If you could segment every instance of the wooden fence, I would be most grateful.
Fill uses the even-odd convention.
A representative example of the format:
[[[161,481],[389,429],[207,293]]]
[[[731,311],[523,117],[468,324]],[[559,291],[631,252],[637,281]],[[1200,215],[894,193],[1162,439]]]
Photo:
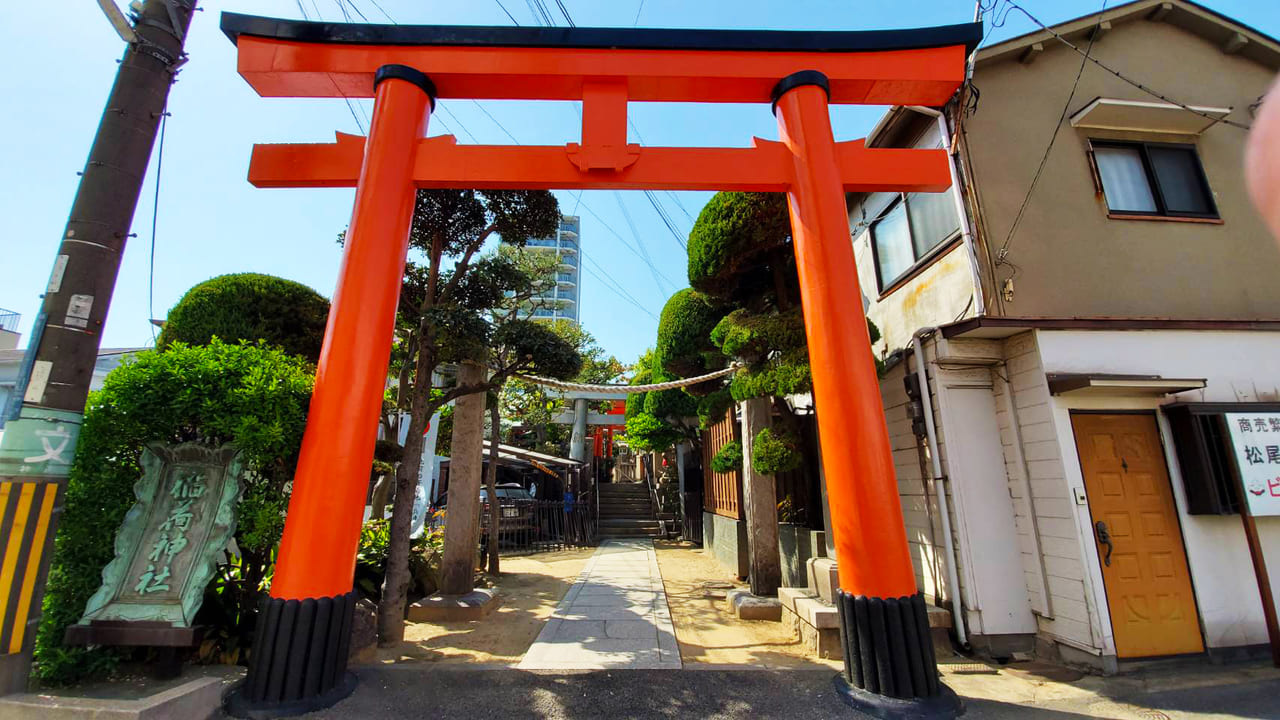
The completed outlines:
[[[711,459],[726,444],[733,441],[740,441],[741,435],[735,415],[734,407],[727,410],[725,418],[711,427],[703,433],[703,461],[704,483],[703,508],[708,512],[735,519],[740,519],[741,493],[741,472],[716,473],[712,468]]]

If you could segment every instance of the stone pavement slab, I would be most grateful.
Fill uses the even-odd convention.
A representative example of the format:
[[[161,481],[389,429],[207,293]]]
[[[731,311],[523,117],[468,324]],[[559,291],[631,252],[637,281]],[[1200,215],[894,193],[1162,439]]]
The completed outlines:
[[[565,596],[518,666],[524,670],[667,669],[681,669],[680,656],[652,541],[648,539],[604,541]]]

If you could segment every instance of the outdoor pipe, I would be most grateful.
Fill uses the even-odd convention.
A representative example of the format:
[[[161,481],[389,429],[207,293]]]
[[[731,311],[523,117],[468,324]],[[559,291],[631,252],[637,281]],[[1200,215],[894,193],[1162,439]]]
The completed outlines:
[[[946,480],[943,476],[938,448],[929,383],[925,366],[925,356],[921,336],[937,328],[916,330],[912,337],[915,360],[915,371],[919,384],[926,429],[926,441],[930,458],[933,478],[941,516],[944,536],[944,561],[946,565],[948,588],[951,601],[951,614],[958,642],[963,648],[968,646],[967,634],[963,613],[963,606],[958,579],[956,554],[954,546],[947,497]]]

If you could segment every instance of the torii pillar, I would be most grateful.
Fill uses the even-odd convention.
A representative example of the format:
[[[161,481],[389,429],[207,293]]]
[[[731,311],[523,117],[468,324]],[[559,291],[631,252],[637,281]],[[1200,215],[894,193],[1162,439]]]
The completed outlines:
[[[238,71],[262,95],[295,97],[376,97],[369,138],[339,135],[336,144],[256,146],[249,179],[260,187],[356,187],[356,202],[325,339],[270,600],[261,615],[247,679],[231,712],[254,717],[289,715],[334,703],[352,689],[345,670],[355,554],[416,188],[728,190],[787,193],[789,204],[841,588],[839,602],[846,668],[837,684],[847,702],[881,717],[944,717],[958,713],[956,697],[939,682],[922,594],[915,586],[877,378],[861,307],[844,195],[854,191],[938,192],[950,186],[949,164],[944,150],[867,148],[862,141],[834,142],[828,103],[943,106],[964,79],[964,59],[982,37],[981,24],[870,32],[803,32],[340,25],[223,14],[223,30],[238,43]],[[583,101],[581,142],[560,146],[459,146],[453,137],[421,137],[438,86],[441,98]],[[750,148],[642,147],[626,143],[628,102],[766,102],[772,100],[783,142],[754,139]]]

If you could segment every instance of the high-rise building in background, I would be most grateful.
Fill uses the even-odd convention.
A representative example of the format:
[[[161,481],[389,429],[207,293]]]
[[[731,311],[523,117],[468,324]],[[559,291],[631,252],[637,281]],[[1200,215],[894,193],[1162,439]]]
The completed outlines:
[[[532,252],[558,253],[559,263],[556,269],[554,284],[550,285],[528,303],[521,316],[536,319],[565,319],[577,323],[579,319],[580,251],[580,217],[563,215],[554,237],[529,239],[526,246]]]

